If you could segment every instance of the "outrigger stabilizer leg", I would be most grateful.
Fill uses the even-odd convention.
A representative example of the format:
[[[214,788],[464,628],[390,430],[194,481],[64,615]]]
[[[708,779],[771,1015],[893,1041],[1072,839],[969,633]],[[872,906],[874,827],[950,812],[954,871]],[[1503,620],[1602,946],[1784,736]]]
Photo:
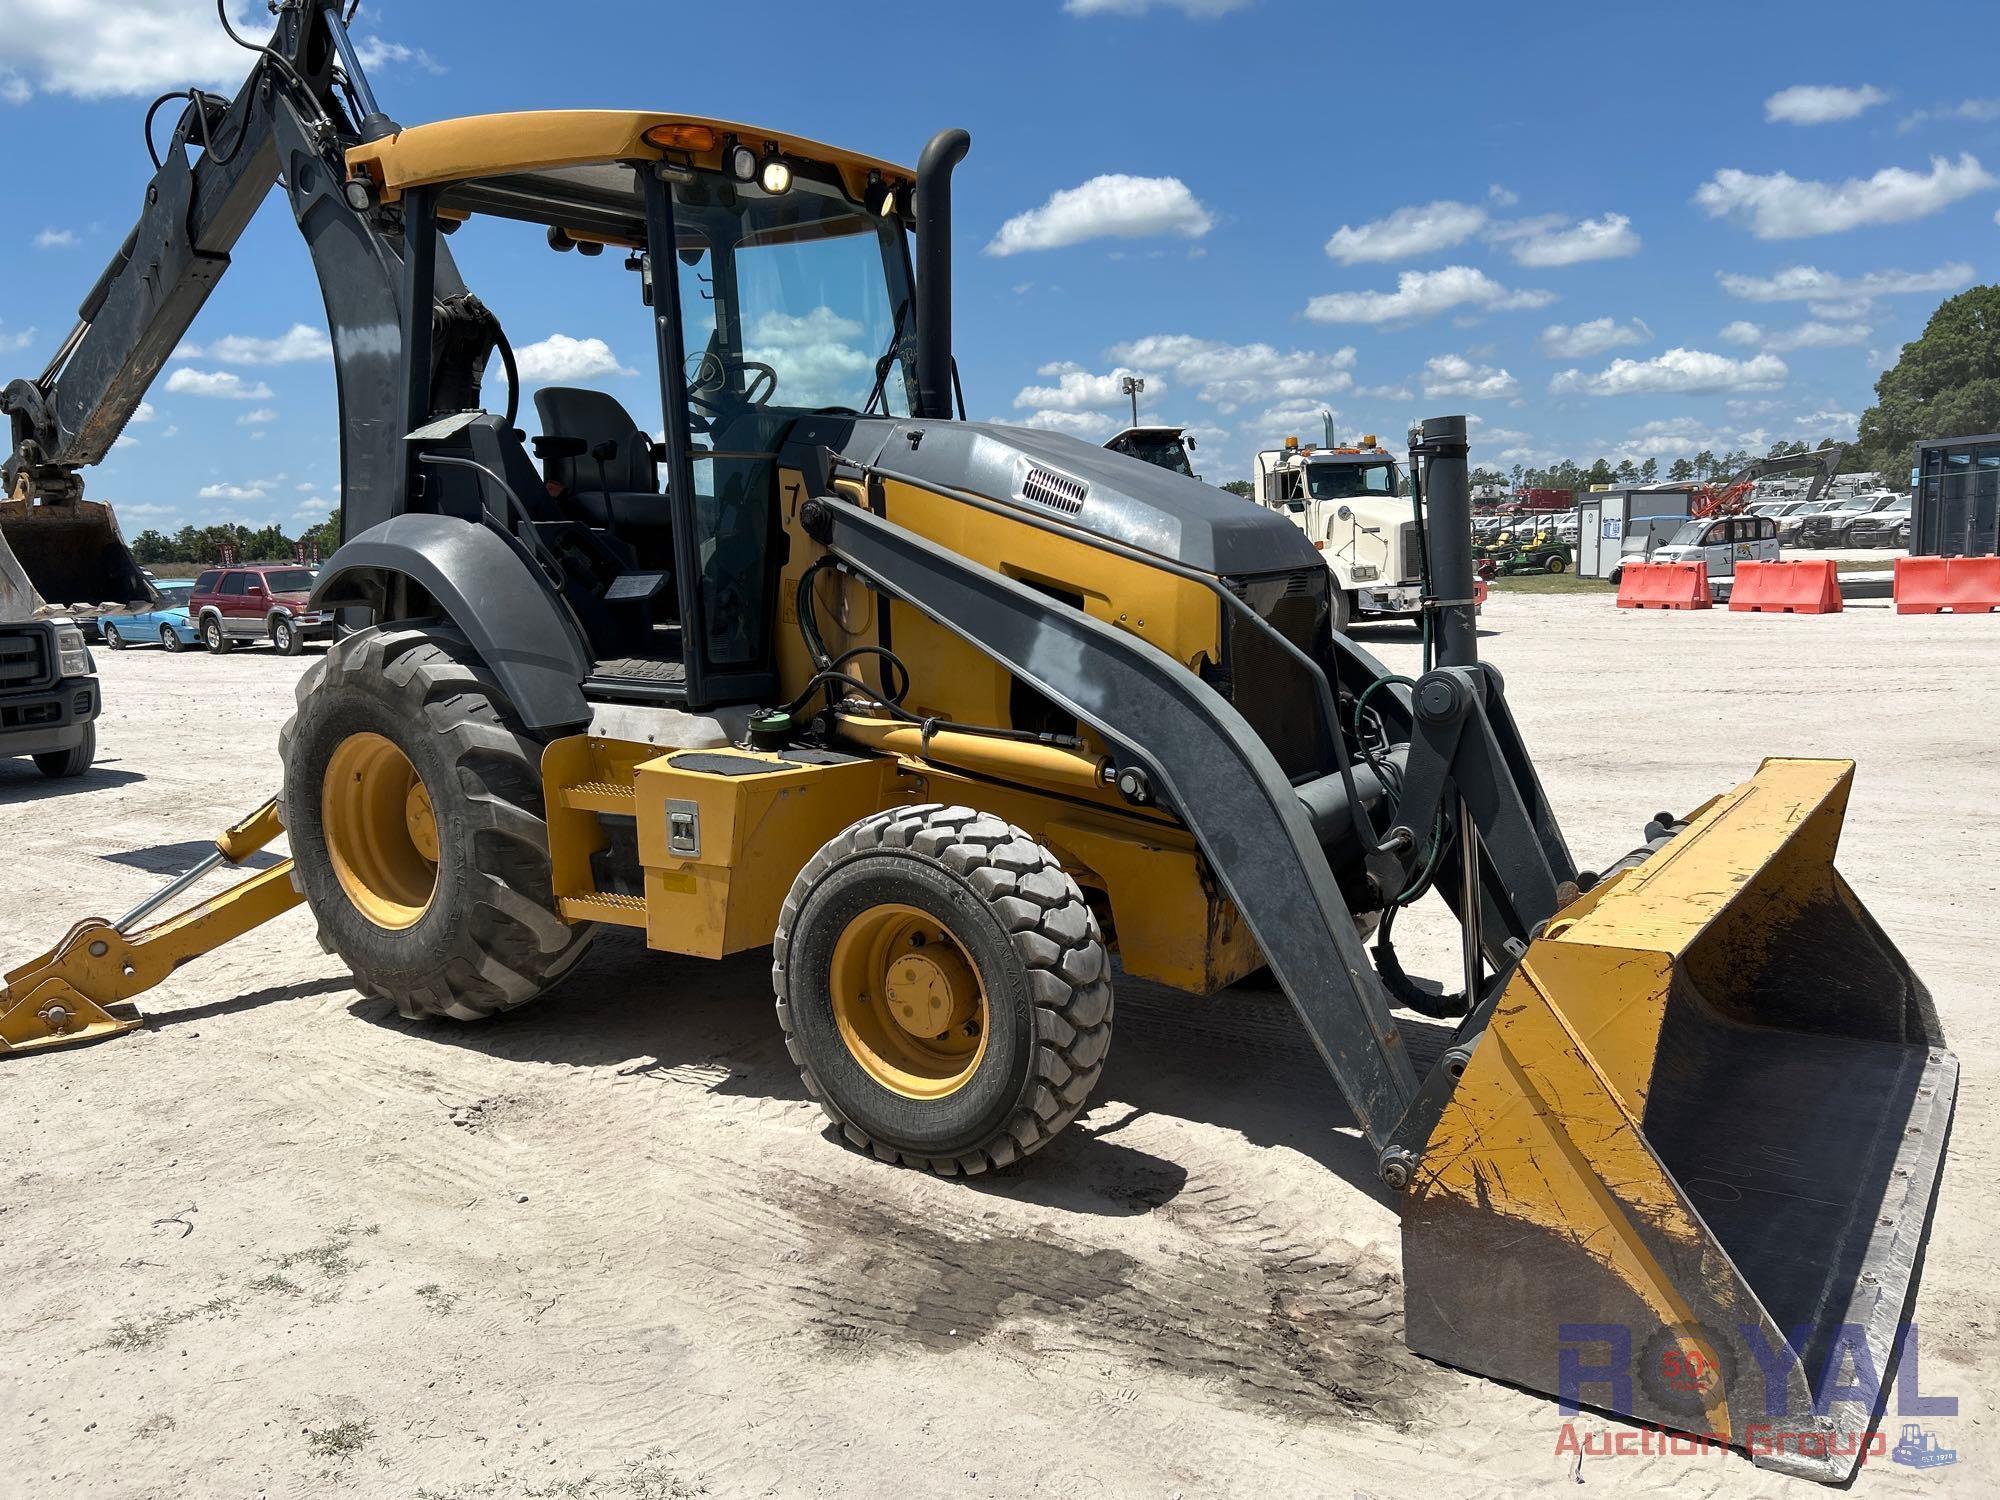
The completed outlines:
[[[273,799],[215,839],[214,851],[182,876],[113,923],[95,917],[79,923],[51,951],[7,973],[0,989],[0,1055],[77,1045],[130,1031],[144,1023],[132,999],[157,984],[179,967],[294,907],[302,899],[291,883],[292,859],[285,859],[189,909],[148,927],[139,925],[219,866],[237,866],[283,831]]]

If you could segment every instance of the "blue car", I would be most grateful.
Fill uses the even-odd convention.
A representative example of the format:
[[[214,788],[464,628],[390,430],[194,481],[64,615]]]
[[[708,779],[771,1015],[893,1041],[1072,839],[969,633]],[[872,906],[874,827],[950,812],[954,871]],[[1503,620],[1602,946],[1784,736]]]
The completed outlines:
[[[99,622],[104,643],[109,649],[118,650],[130,645],[157,643],[171,653],[199,642],[198,628],[190,621],[187,605],[193,591],[192,583],[166,583],[154,585],[162,602],[154,609],[137,613],[101,616]]]

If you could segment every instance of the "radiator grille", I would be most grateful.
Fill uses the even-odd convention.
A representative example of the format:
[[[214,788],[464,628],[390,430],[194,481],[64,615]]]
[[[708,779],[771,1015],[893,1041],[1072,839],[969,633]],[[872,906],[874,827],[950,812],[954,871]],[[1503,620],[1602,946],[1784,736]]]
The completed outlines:
[[[1422,570],[1422,540],[1420,532],[1414,523],[1399,526],[1401,541],[1401,575],[1397,581],[1401,583],[1415,583],[1420,581]]]
[[[1022,483],[1021,494],[1022,499],[1074,516],[1081,510],[1088,493],[1088,486],[1083,481],[1036,466],[1030,466]]]
[[[38,629],[0,631],[0,690],[41,687],[54,679],[48,649],[48,632]]]

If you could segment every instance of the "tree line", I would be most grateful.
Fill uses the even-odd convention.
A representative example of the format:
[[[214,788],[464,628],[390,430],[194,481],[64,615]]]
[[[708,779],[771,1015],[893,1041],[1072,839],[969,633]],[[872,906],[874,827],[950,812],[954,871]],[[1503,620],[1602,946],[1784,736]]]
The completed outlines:
[[[294,537],[274,523],[255,529],[241,523],[224,523],[201,527],[186,524],[171,536],[156,529],[145,529],[130,540],[131,551],[140,565],[171,564],[211,565],[221,561],[225,546],[233,547],[237,562],[294,561],[303,543],[309,556],[314,543],[321,558],[331,555],[340,542],[340,517],[336,510],[323,522]]]
[[[1628,458],[1615,464],[1603,457],[1587,465],[1567,458],[1541,469],[1517,464],[1508,472],[1482,467],[1472,473],[1473,484],[1498,484],[1512,489],[1535,488],[1586,490],[1594,485],[1623,486],[1651,484],[1664,480],[1675,483],[1717,483],[1727,480],[1759,456],[1777,458],[1814,451],[1803,441],[1773,443],[1766,455],[1755,455],[1743,448],[1719,453],[1706,449],[1690,457],[1677,458],[1663,470],[1657,458],[1649,457],[1639,464]],[[1819,442],[1817,451],[1839,446],[1832,438]],[[1856,467],[1843,458],[1843,470]]]

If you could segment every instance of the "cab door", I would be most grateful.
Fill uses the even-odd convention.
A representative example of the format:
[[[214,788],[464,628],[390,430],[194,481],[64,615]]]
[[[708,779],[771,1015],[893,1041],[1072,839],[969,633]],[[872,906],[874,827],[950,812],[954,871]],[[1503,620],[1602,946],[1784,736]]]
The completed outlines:
[[[1737,523],[1731,519],[1713,521],[1703,535],[1701,545],[1707,575],[1712,579],[1732,577],[1734,567],[1733,530]]]
[[[1744,518],[1744,523],[1749,533],[1743,541],[1739,556],[1758,561],[1776,561],[1780,552],[1777,524],[1771,517]]]

